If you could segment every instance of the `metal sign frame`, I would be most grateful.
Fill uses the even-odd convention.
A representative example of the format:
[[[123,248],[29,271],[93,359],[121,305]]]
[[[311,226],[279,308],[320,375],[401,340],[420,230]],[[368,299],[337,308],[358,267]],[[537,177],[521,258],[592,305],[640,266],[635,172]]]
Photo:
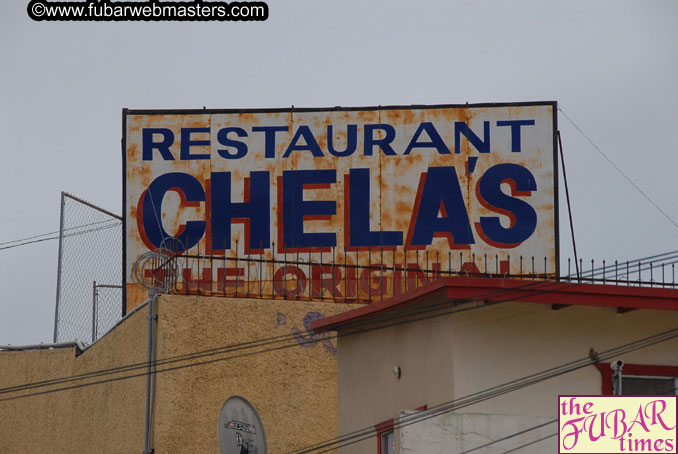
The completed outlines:
[[[557,103],[553,101],[539,101],[533,102],[454,104],[420,105],[406,105],[351,107],[305,108],[294,107],[284,108],[238,109],[131,109],[123,108],[122,113],[122,183],[123,227],[123,261],[122,265],[123,285],[126,290],[127,286],[127,221],[127,121],[130,116],[142,115],[147,116],[159,115],[252,114],[279,113],[325,113],[367,111],[411,110],[452,109],[469,108],[496,108],[519,107],[548,106],[552,107],[553,163],[553,204],[554,230],[555,276],[560,276],[559,217],[559,205],[557,135],[558,128],[557,121]],[[123,291],[123,312],[127,313],[127,292]]]

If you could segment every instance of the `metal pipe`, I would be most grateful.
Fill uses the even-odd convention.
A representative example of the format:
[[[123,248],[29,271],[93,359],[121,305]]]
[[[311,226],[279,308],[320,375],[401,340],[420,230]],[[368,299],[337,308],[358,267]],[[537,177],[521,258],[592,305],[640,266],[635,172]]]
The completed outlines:
[[[154,321],[156,320],[155,313],[155,301],[161,294],[153,294],[153,290],[149,290],[148,311],[148,348],[147,357],[148,363],[147,367],[146,394],[145,425],[145,439],[144,454],[152,454],[151,441],[152,408],[154,403],[152,400],[152,385],[155,368],[155,336]]]
[[[612,381],[612,387],[613,395],[623,395],[622,386],[622,370],[624,365],[624,361],[618,360],[613,362],[610,366],[613,372]]]
[[[122,221],[123,217],[114,213],[113,213],[86,201],[71,194],[70,193],[62,192],[62,196],[65,196],[76,201],[93,209],[101,212]]]
[[[97,322],[97,286],[96,281],[93,281],[92,305],[92,343],[96,342],[97,336],[97,328],[96,330]]]
[[[61,282],[63,242],[64,222],[65,193],[62,190],[61,195],[60,218],[59,238],[58,255],[57,278],[56,299],[54,324],[53,343],[57,343],[58,331],[58,326],[59,308],[60,298]]]
[[[87,348],[81,341],[75,340],[76,341],[53,343],[46,343],[23,345],[0,345],[0,350],[5,351],[17,351],[40,350],[75,347],[81,351],[83,351]]]
[[[578,279],[580,276],[580,270],[578,264],[578,259],[573,222],[573,220],[570,199],[565,166],[562,142],[560,131],[557,131],[558,140],[560,152],[561,161],[563,169],[563,174],[564,182],[566,193],[566,197],[568,208],[569,221],[571,230],[571,234],[575,259],[575,263],[577,275]]]

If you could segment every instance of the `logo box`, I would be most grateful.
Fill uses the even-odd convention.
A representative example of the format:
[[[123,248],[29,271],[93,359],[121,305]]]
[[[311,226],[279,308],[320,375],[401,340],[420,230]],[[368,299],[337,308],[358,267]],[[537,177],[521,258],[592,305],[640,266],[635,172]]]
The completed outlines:
[[[677,453],[677,396],[609,396],[587,395],[558,395],[558,425],[559,429],[558,454],[574,453],[579,454]]]

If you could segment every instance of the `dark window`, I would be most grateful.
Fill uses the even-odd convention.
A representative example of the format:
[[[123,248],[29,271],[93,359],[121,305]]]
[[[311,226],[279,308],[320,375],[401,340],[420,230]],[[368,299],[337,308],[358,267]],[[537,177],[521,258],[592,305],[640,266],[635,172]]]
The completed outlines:
[[[394,419],[390,419],[376,425],[375,429],[377,433],[377,454],[394,454],[395,449],[390,447],[394,445]]]
[[[380,423],[375,426],[377,437],[377,454],[395,454],[395,444],[394,419],[390,419]],[[427,410],[427,405],[423,405],[415,409],[415,411],[423,411]]]
[[[622,375],[622,395],[670,395],[677,394],[676,385],[678,381],[677,377],[638,376]]]
[[[622,369],[622,393],[625,395],[678,395],[678,366],[660,365],[646,365],[632,364],[626,363]],[[612,395],[612,389],[613,371],[610,366],[610,363],[596,363],[595,366],[601,374],[602,382],[602,395]]]
[[[395,454],[395,439],[393,430],[389,431],[381,434],[381,454]]]

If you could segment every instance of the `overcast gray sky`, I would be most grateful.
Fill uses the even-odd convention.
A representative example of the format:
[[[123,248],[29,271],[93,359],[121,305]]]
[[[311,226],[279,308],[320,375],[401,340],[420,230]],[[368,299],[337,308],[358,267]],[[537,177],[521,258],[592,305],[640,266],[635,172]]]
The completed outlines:
[[[678,119],[678,1],[415,1],[269,2],[270,16],[266,22],[160,23],[110,23],[34,22],[26,15],[27,0],[0,1],[0,174],[0,243],[52,231],[59,228],[59,199],[62,189],[117,213],[121,213],[121,108],[223,108],[357,106],[554,100],[625,173],[674,220],[678,219],[675,177],[678,159],[674,136]],[[666,219],[609,164],[563,116],[559,115],[573,208],[579,255],[587,259],[625,260],[678,249],[678,228]],[[58,241],[47,241],[0,251],[0,345],[52,341]],[[564,195],[561,199],[561,248],[563,260],[572,254]]]

